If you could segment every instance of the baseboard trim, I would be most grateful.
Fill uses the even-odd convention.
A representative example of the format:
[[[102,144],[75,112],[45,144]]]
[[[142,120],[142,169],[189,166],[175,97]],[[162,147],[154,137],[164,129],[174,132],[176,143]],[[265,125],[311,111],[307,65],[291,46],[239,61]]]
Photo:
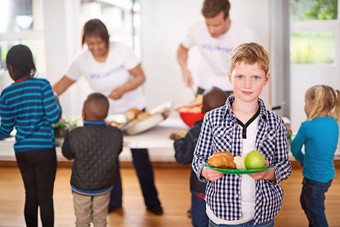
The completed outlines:
[[[176,162],[170,161],[152,161],[152,164],[153,168],[191,168],[190,164],[187,165],[183,165]],[[0,160],[0,167],[18,167],[17,162],[12,160]],[[58,161],[58,168],[71,168],[72,166],[72,161]],[[123,168],[133,168],[133,162],[129,161],[120,161],[120,167]],[[296,161],[291,161],[292,168],[297,169],[303,167]],[[340,168],[340,160],[334,160],[335,169],[336,168]]]
[[[176,162],[168,161],[152,161],[152,164],[153,168],[191,168],[190,164],[186,165],[183,165]],[[0,167],[18,167],[17,162],[12,160],[11,161],[5,160],[0,160]],[[58,168],[71,168],[73,162],[71,161],[58,161]],[[123,168],[133,168],[133,162],[131,161],[120,161],[120,167]]]

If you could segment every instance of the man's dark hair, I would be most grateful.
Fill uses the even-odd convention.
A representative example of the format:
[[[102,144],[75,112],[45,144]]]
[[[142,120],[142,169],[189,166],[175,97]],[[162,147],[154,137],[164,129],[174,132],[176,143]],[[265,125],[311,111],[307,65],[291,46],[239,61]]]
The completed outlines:
[[[205,0],[203,4],[202,11],[202,15],[206,18],[212,18],[216,16],[221,12],[224,12],[224,19],[226,19],[228,17],[230,9],[230,2],[227,0]]]

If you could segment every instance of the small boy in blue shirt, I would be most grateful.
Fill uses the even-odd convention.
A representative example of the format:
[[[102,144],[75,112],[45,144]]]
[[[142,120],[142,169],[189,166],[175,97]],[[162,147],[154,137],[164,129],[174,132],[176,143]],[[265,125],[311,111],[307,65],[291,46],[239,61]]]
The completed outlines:
[[[283,191],[279,184],[283,180],[287,179],[291,172],[287,142],[287,129],[281,117],[266,109],[265,105],[259,97],[263,88],[268,82],[270,77],[269,68],[269,59],[267,51],[260,45],[256,43],[245,43],[234,49],[230,56],[230,70],[227,76],[233,87],[234,95],[229,97],[225,105],[206,113],[194,154],[192,166],[195,173],[200,180],[207,183],[205,201],[210,226],[274,226],[274,218],[281,206],[283,199]],[[264,157],[271,167],[269,170],[246,175],[226,174],[204,167],[209,157],[217,151],[229,151],[234,156],[243,156],[253,150],[258,150]]]
[[[82,116],[84,121],[84,126],[75,128],[66,134],[62,148],[63,155],[68,159],[74,159],[71,178],[71,185],[74,201],[74,206],[76,218],[76,226],[90,226],[91,221],[96,226],[106,226],[107,222],[106,219],[108,212],[108,205],[110,198],[110,193],[116,180],[117,172],[117,159],[122,150],[123,142],[123,138],[121,130],[115,127],[105,124],[105,119],[108,113],[109,105],[107,97],[99,93],[93,93],[88,96],[84,103]]]

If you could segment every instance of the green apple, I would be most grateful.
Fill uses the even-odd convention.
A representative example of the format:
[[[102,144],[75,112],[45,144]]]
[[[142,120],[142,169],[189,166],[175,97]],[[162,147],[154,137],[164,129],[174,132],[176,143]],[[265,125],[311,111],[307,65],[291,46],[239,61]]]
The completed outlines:
[[[265,167],[265,160],[261,153],[259,151],[255,150],[254,150],[250,152],[246,155],[244,162],[247,169],[260,169]]]

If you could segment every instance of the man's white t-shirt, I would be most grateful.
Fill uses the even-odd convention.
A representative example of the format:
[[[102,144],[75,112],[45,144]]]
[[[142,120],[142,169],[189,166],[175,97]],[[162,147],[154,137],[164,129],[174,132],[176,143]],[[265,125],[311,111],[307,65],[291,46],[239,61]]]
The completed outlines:
[[[77,55],[67,70],[65,75],[72,80],[78,80],[81,76],[85,77],[94,91],[99,92],[105,95],[109,95],[111,91],[132,79],[133,77],[128,70],[132,69],[138,65],[140,61],[128,46],[119,42],[110,42],[109,47],[109,53],[106,61],[102,63],[95,60],[91,52],[87,49],[84,50]],[[145,107],[145,100],[141,85],[139,87],[124,94],[120,99],[116,100],[109,99],[110,105],[109,114],[123,113],[130,108],[137,108],[141,109]]]
[[[244,25],[236,21],[232,20],[228,31],[224,34],[216,38],[211,37],[206,25],[203,21],[195,24],[190,27],[188,32],[182,43],[183,46],[189,49],[194,46],[197,46],[201,55],[199,67],[199,77],[198,86],[204,89],[208,89],[215,86],[227,91],[232,91],[232,87],[228,80],[229,61],[229,57],[232,50],[241,44],[249,42],[256,42],[257,40],[255,33],[250,29]]]

